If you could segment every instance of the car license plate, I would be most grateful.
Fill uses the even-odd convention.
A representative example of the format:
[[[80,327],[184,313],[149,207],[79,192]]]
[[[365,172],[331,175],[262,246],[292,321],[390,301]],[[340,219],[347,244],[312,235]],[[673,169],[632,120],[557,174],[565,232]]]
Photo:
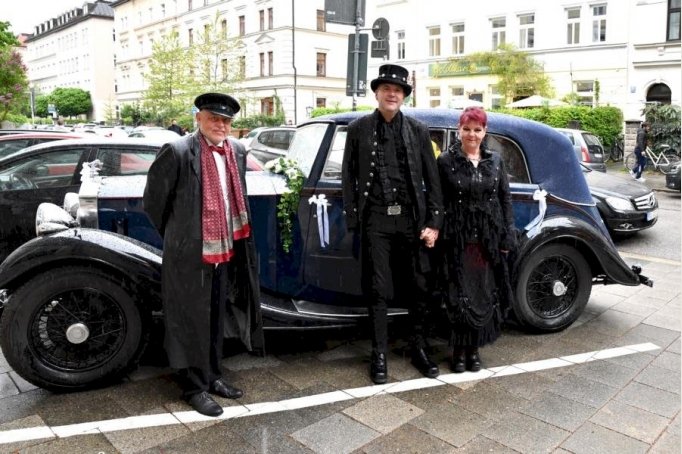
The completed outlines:
[[[600,159],[602,158],[602,154],[600,153],[594,153],[595,160],[596,159]]]
[[[657,214],[658,210],[657,209],[650,212],[646,213],[646,220],[649,221],[650,221],[657,218]]]

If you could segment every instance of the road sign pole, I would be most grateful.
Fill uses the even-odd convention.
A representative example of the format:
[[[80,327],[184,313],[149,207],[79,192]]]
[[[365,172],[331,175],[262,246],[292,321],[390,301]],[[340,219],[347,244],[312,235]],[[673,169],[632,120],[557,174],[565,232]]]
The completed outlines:
[[[352,102],[352,111],[356,111],[357,109],[358,82],[359,64],[360,42],[360,28],[362,20],[362,15],[361,0],[356,0],[355,29],[353,61]]]

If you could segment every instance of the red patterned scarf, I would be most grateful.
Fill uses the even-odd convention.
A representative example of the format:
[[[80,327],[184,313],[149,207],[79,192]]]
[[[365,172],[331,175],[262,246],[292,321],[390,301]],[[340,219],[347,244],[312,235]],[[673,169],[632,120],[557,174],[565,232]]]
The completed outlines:
[[[208,144],[204,137],[200,135],[202,179],[202,229],[203,247],[202,254],[204,263],[216,264],[229,261],[233,254],[233,241],[247,238],[250,233],[250,228],[247,209],[236,159],[229,139],[224,139],[222,147],[218,147]],[[228,208],[224,202],[220,179],[213,154],[214,150],[225,157],[226,165]],[[230,213],[225,213],[227,207]]]

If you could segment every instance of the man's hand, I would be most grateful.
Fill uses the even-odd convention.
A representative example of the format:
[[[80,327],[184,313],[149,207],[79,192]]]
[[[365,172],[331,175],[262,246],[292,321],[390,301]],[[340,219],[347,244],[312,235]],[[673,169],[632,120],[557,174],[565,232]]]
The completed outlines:
[[[426,247],[430,248],[434,247],[434,246],[439,234],[439,229],[427,228],[422,229],[420,236],[420,240],[424,241]]]

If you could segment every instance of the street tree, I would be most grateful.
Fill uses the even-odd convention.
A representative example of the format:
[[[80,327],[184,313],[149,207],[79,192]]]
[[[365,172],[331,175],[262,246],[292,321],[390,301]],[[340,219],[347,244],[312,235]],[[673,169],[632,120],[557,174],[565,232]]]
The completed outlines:
[[[553,91],[549,77],[545,74],[542,65],[525,52],[519,50],[511,44],[504,44],[499,46],[497,50],[488,52],[478,52],[453,59],[452,62],[459,70],[473,75],[477,74],[486,73],[497,76],[497,90],[503,96],[505,103],[510,102],[518,98],[531,96],[536,94],[547,97],[553,97]]]
[[[28,101],[28,82],[26,68],[19,53],[15,51],[11,46],[0,47],[0,77],[0,121],[4,121],[10,112],[19,112],[25,105]]]
[[[195,73],[195,95],[206,92],[215,92],[230,93],[238,97],[238,88],[244,77],[243,57],[245,53],[245,44],[237,37],[230,37],[226,19],[222,19],[217,11],[213,21],[205,25],[203,31],[200,35],[198,41],[194,46],[196,59],[199,71]]]
[[[9,31],[10,23],[6,22],[0,21],[0,49],[15,47],[20,44],[13,33]]]
[[[55,107],[60,115],[70,117],[83,114],[87,114],[91,111],[93,106],[90,94],[89,92],[79,88],[63,88],[59,87],[52,91],[49,96],[50,102],[55,105]]]
[[[143,102],[145,110],[149,111],[157,122],[163,122],[187,112],[191,109],[193,97],[195,90],[192,73],[193,69],[194,53],[192,46],[183,49],[177,32],[171,32],[154,43],[151,57],[148,64],[150,69],[145,75],[148,85],[143,97]]]

